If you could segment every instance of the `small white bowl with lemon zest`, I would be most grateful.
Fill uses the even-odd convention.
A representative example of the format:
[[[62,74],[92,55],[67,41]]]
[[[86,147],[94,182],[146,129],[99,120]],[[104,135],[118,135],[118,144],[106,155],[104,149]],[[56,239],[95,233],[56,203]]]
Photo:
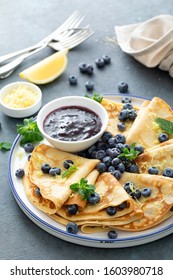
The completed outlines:
[[[0,108],[3,113],[11,117],[20,118],[22,118],[30,116],[36,113],[40,108],[42,104],[42,93],[39,87],[31,83],[27,82],[15,82],[7,85],[0,90]]]

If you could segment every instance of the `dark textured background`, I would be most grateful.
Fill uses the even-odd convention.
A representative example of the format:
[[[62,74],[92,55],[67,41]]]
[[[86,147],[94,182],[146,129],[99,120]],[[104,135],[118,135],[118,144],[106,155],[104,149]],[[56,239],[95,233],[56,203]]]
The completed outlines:
[[[95,35],[86,42],[73,50],[69,54],[69,62],[66,71],[60,78],[49,84],[40,87],[43,92],[43,104],[57,97],[68,95],[84,95],[86,91],[84,85],[88,77],[79,74],[78,65],[81,62],[94,63],[95,59],[103,54],[107,54],[111,56],[112,62],[103,72],[96,69],[93,78],[96,91],[102,93],[117,93],[117,86],[120,81],[126,81],[129,85],[131,94],[151,98],[155,96],[161,97],[173,107],[173,79],[170,78],[167,72],[163,72],[158,69],[148,69],[127,55],[123,53],[115,43],[114,25],[121,25],[143,21],[160,14],[173,14],[173,6],[171,0],[152,0],[148,1],[128,0],[100,0],[96,1],[84,0],[49,0],[18,0],[14,1],[10,0],[0,0],[0,55],[5,54],[34,44],[56,28],[60,24],[72,13],[77,9],[82,12],[86,13],[85,23],[90,24],[95,31]],[[0,151],[0,259],[131,259],[135,260],[140,259],[173,259],[173,249],[172,234],[157,241],[136,247],[117,249],[101,249],[85,247],[65,242],[50,235],[38,227],[27,218],[18,206],[10,190],[7,171],[7,163],[9,152],[4,153]],[[0,141],[8,141],[13,142],[16,136],[16,124],[22,121],[10,118],[0,112],[0,121],[2,125],[0,132]],[[21,80],[17,74],[27,67],[35,63],[53,52],[49,47],[42,52],[31,57],[26,61],[8,78],[4,80],[0,80],[0,88],[13,81]],[[68,83],[68,76],[73,74],[78,76],[78,87],[70,87]]]

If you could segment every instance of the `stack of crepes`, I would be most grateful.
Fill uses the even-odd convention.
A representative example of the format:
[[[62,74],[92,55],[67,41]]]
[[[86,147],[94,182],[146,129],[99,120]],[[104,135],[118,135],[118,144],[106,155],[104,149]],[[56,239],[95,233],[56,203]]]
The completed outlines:
[[[124,172],[119,182],[113,175],[107,172],[99,174],[96,168],[99,160],[85,158],[58,150],[56,148],[43,144],[36,147],[31,156],[30,161],[27,161],[25,167],[25,175],[23,179],[23,183],[26,194],[30,201],[39,209],[44,212],[59,223],[66,225],[71,221],[75,222],[80,228],[83,233],[92,233],[117,229],[129,231],[141,231],[152,227],[160,223],[170,217],[173,213],[172,209],[173,203],[173,179],[161,175],[164,168],[169,167],[173,167],[173,140],[169,140],[160,145],[158,142],[158,134],[160,130],[159,126],[155,123],[155,119],[159,117],[173,121],[173,114],[169,105],[159,98],[155,97],[152,101],[147,101],[142,104],[141,108],[134,108],[138,111],[138,115],[134,122],[129,122],[126,132],[127,143],[131,144],[135,142],[142,145],[145,149],[144,153],[138,156],[136,160],[140,170],[140,174],[136,174]],[[100,200],[97,204],[92,205],[81,197],[79,193],[74,192],[70,189],[70,185],[74,183],[79,182],[81,178],[87,179],[89,184],[93,184],[96,192],[100,195]],[[104,99],[101,104],[107,109],[109,117],[109,122],[107,130],[114,134],[119,133],[116,127],[118,120],[118,112],[122,109],[122,105],[115,102]],[[41,166],[46,163],[53,167],[59,167],[64,172],[63,162],[70,159],[78,169],[69,176],[64,178],[60,175],[53,177],[42,172]],[[127,182],[131,182],[138,189],[151,188],[151,196],[137,199],[132,198],[123,187]],[[78,204],[78,212],[74,215],[70,215],[67,211],[67,206],[73,204]],[[147,169],[151,166],[157,166],[159,170],[159,175],[149,175]],[[116,214],[112,215],[108,215],[106,210],[109,206],[116,207]],[[35,191],[38,187],[42,196],[38,196]],[[126,207],[121,207],[122,203]]]

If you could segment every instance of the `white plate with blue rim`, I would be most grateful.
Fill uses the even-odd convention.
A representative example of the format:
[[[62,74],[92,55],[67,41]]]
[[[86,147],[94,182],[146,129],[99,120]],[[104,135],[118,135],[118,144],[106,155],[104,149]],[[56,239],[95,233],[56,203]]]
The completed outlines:
[[[166,236],[173,233],[173,216],[168,219],[160,224],[150,229],[144,231],[136,232],[130,232],[117,230],[117,239],[109,239],[106,232],[90,234],[85,234],[79,231],[77,234],[71,234],[67,232],[65,227],[52,219],[44,213],[35,207],[27,198],[22,184],[22,180],[16,179],[15,172],[17,168],[23,168],[24,164],[27,159],[28,155],[20,145],[20,135],[18,135],[15,140],[12,147],[9,158],[8,167],[9,180],[12,192],[18,204],[25,214],[38,226],[50,234],[68,242],[90,247],[109,248],[115,248],[135,246],[151,242],[157,240]],[[142,97],[131,96],[127,95],[123,95],[123,97],[126,96],[131,97],[132,103],[133,105],[140,106],[145,99]],[[122,95],[106,95],[106,98],[120,103],[122,99]]]

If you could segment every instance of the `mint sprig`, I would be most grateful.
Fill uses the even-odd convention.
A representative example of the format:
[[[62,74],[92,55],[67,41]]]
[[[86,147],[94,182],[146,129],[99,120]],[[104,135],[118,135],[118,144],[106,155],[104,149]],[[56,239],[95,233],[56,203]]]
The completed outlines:
[[[8,142],[0,142],[0,149],[6,151],[10,150],[12,146],[12,144]]]
[[[163,131],[171,135],[173,135],[173,122],[166,120],[162,118],[157,118],[155,121],[160,127]]]
[[[65,171],[64,172],[61,176],[63,178],[64,178],[68,177],[76,171],[78,170],[77,166],[76,166],[73,164],[71,164],[69,168]]]
[[[101,103],[103,98],[104,97],[99,94],[95,92],[93,92],[93,94],[91,96],[87,94],[85,94],[85,97],[92,99],[99,103]]]
[[[130,151],[128,148],[123,148],[123,149],[122,153],[117,157],[124,157],[130,160],[131,161],[137,158],[137,157],[140,153],[139,151],[135,150],[135,147],[136,143],[132,143],[130,147]]]
[[[95,192],[95,188],[94,185],[90,184],[88,184],[88,180],[87,180],[83,178],[82,178],[79,183],[75,183],[71,185],[70,184],[70,189],[74,191],[74,192],[78,192],[82,197],[83,200],[87,200],[90,196],[92,194]]]
[[[17,131],[21,136],[22,134],[22,138],[20,142],[21,145],[27,143],[32,143],[42,141],[44,139],[41,133],[38,128],[37,123],[33,118],[32,116],[31,118],[23,120],[23,124],[17,124]]]

